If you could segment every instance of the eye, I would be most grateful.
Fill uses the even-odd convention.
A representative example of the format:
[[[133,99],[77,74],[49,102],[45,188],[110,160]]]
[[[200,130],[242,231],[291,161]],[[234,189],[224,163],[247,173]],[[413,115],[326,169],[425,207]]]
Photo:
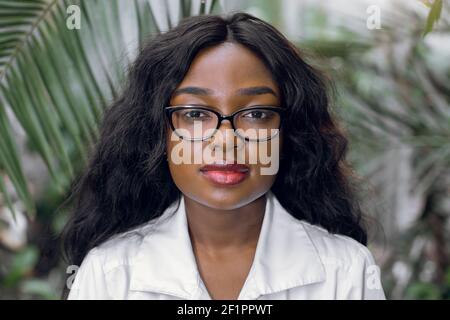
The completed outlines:
[[[211,117],[209,113],[209,112],[201,110],[191,110],[187,111],[184,111],[183,113],[183,117],[192,120],[199,119],[201,120],[208,119]]]
[[[269,119],[273,116],[273,112],[268,110],[250,110],[252,111],[244,112],[241,117],[248,120],[264,120]]]

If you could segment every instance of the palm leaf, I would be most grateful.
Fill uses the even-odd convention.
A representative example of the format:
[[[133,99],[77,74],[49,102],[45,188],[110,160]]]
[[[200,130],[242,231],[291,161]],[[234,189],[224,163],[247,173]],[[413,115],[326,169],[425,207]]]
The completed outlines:
[[[423,34],[423,36],[425,36],[430,32],[432,31],[433,27],[437,22],[440,18],[442,10],[443,1],[441,0],[435,0],[432,6],[428,15],[425,27]]]
[[[20,156],[15,144],[14,133],[19,129],[11,125],[11,117],[15,117],[26,134],[28,144],[43,160],[53,181],[62,193],[66,190],[72,180],[86,162],[88,153],[98,136],[98,126],[104,109],[117,95],[124,78],[126,68],[147,38],[162,31],[165,26],[154,17],[166,19],[165,25],[172,27],[184,16],[209,13],[218,6],[215,0],[168,1],[170,5],[166,5],[166,1],[144,0],[125,1],[121,0],[104,1],[92,0],[26,0],[10,1],[0,0],[0,173],[8,176],[16,191],[19,199],[25,204],[27,212],[32,216],[34,211],[33,197],[30,193]],[[68,5],[78,5],[81,13],[81,29],[69,29],[66,25]],[[7,204],[12,208],[10,195],[6,194],[5,180],[0,175],[0,191],[5,195]]]

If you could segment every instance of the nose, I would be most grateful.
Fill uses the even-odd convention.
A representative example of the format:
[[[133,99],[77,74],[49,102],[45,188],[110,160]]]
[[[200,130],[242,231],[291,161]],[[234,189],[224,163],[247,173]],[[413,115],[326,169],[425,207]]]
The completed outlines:
[[[210,139],[209,143],[209,147],[213,149],[213,150],[218,149],[226,154],[234,151],[234,149],[241,149],[243,145],[242,141],[235,135],[233,129],[232,124],[229,119],[224,119],[221,123],[218,129]],[[234,159],[234,154],[229,156],[233,156],[232,159]]]

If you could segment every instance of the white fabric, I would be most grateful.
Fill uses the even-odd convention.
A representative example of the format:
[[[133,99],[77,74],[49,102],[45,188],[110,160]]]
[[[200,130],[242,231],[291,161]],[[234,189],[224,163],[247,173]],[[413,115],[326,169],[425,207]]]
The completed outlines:
[[[281,205],[271,190],[267,194],[266,209],[253,263],[237,300],[271,299],[386,299],[380,280],[380,271],[367,247],[346,236],[330,234],[325,229],[294,218]],[[179,207],[176,202],[169,207],[161,217],[128,233],[118,236],[91,250],[85,258],[77,273],[68,299],[211,299],[199,274],[188,231],[184,200],[182,195]]]

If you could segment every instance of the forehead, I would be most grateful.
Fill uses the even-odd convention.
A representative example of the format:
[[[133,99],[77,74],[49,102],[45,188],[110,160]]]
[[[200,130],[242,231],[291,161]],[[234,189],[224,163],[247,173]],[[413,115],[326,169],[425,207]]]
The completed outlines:
[[[217,92],[221,92],[234,91],[242,87],[266,85],[272,88],[278,94],[278,87],[272,76],[270,71],[256,54],[242,45],[234,43],[224,43],[219,45],[201,50],[194,59],[185,77],[179,87],[190,85],[194,85],[209,88]]]

